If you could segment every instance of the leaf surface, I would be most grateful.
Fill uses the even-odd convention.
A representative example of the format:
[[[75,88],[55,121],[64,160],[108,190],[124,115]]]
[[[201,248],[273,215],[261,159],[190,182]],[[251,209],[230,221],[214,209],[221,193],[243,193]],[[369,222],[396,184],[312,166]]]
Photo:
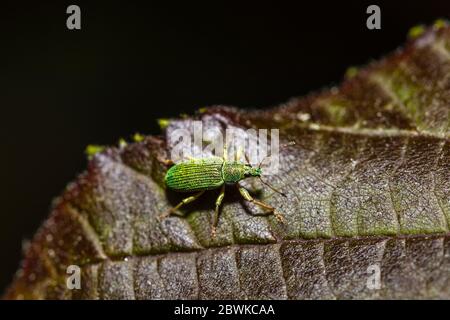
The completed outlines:
[[[450,298],[450,134],[450,27],[437,24],[418,38],[409,41],[404,48],[378,62],[374,62],[347,79],[338,87],[289,102],[271,110],[246,112],[230,107],[212,107],[189,118],[171,120],[161,137],[148,137],[124,147],[110,147],[90,159],[87,170],[74,181],[55,202],[50,216],[37,233],[26,253],[21,267],[5,298],[183,299],[316,299],[371,298]],[[167,158],[173,145],[168,138],[173,131],[181,128],[192,130],[194,120],[201,120],[205,130],[212,128],[280,128],[280,138],[297,143],[282,150],[280,172],[268,178],[269,182],[287,194],[287,199],[266,189],[258,196],[283,213],[286,221],[282,225],[272,216],[254,215],[259,209],[243,202],[234,188],[227,189],[216,238],[210,237],[211,217],[217,192],[208,192],[197,202],[186,207],[186,217],[170,217],[160,222],[158,216],[181,200],[182,196],[165,190],[163,178],[167,169],[158,159]],[[68,290],[66,268],[73,264],[80,265],[82,270],[82,290]],[[374,290],[366,285],[374,265],[381,271],[381,288]]]

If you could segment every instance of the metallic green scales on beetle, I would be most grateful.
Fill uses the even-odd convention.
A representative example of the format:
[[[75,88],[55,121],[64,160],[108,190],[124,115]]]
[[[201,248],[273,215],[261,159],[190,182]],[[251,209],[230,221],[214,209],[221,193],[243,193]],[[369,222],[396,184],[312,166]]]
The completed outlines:
[[[216,189],[220,187],[224,184],[234,184],[247,177],[259,177],[261,174],[261,168],[254,168],[247,164],[243,164],[239,162],[228,162],[219,157],[212,157],[204,159],[194,159],[172,166],[168,171],[165,178],[166,184],[170,189],[179,192],[190,192]]]
[[[276,211],[273,207],[260,201],[254,199],[245,188],[239,185],[239,181],[251,177],[258,177],[262,183],[284,196],[285,195],[269,185],[261,179],[262,171],[260,165],[256,167],[236,161],[228,161],[224,149],[224,158],[214,157],[203,159],[193,159],[176,164],[171,167],[166,174],[165,178],[165,182],[168,188],[178,192],[196,192],[198,193],[184,199],[177,205],[164,214],[163,217],[166,217],[173,213],[186,204],[194,201],[202,195],[206,191],[221,188],[221,192],[216,201],[216,205],[212,223],[212,235],[215,236],[216,229],[218,222],[219,210],[225,194],[225,184],[236,185],[240,193],[244,199],[266,209],[271,213],[274,214],[279,221],[283,221],[282,215]]]

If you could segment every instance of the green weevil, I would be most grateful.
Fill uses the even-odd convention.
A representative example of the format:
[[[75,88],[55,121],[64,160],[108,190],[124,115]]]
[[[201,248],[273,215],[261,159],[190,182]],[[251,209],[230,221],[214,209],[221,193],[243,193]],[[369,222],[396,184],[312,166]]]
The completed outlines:
[[[211,232],[213,237],[215,235],[219,217],[219,210],[225,195],[225,185],[235,185],[244,199],[267,210],[277,218],[281,222],[283,222],[283,217],[274,207],[253,198],[245,188],[238,183],[242,180],[251,177],[258,177],[264,185],[286,197],[285,194],[272,187],[261,178],[262,173],[261,162],[257,168],[247,163],[243,163],[239,161],[231,161],[227,160],[227,151],[224,147],[223,157],[193,158],[174,165],[170,167],[165,176],[165,183],[168,188],[177,192],[196,192],[195,194],[184,199],[177,205],[162,215],[162,218],[166,217],[177,211],[181,207],[198,199],[205,191],[222,188],[216,201]],[[169,159],[168,163],[172,163]]]

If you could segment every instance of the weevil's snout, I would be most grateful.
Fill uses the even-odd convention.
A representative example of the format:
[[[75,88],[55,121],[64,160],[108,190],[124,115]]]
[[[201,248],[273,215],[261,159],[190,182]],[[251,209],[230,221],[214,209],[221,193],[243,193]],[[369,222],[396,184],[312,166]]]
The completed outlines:
[[[261,168],[257,167],[246,166],[246,170],[245,175],[248,177],[260,177],[262,173],[262,172]]]

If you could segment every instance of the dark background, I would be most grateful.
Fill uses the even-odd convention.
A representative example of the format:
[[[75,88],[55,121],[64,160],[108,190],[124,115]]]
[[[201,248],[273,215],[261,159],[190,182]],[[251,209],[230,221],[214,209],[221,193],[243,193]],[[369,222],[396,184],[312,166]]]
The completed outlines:
[[[364,64],[393,50],[404,42],[409,28],[420,23],[431,24],[436,18],[450,16],[450,1],[399,1],[394,2],[306,1],[292,5],[259,1],[196,2],[186,1],[178,3],[162,1],[144,6],[130,1],[89,4],[74,1],[54,4],[0,3],[0,103],[1,117],[0,198],[1,202],[0,249],[0,294],[11,279],[20,262],[22,240],[30,239],[47,214],[51,201],[86,165],[84,150],[87,144],[113,144],[121,137],[129,137],[134,133],[157,134],[159,130],[155,120],[161,117],[175,117],[182,113],[191,113],[200,107],[217,104],[233,105],[243,108],[266,108],[340,81],[347,67]],[[72,32],[66,28],[66,7],[71,4],[80,5],[82,13],[82,30]],[[369,4],[377,4],[381,7],[382,29],[370,31],[366,27],[366,9]]]

